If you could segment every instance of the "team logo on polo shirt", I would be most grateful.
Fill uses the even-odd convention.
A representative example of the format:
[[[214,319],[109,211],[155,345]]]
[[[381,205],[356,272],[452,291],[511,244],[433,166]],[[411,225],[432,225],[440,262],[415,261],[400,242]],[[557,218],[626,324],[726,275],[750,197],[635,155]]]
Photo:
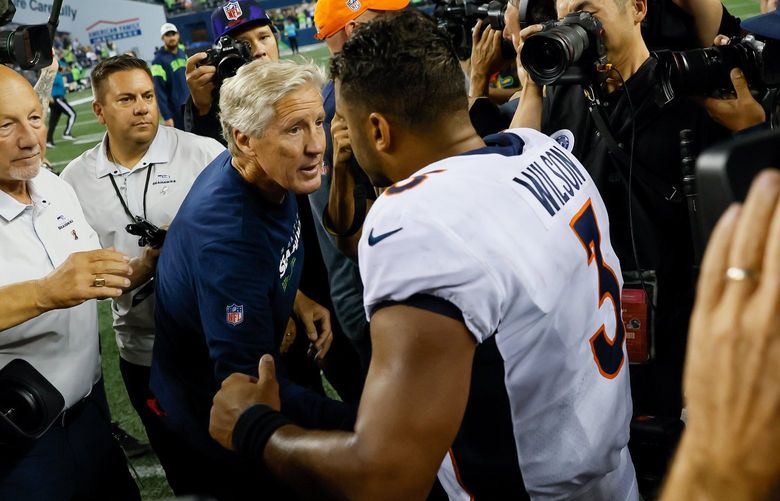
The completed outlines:
[[[243,305],[232,304],[226,307],[226,319],[227,323],[234,326],[239,324],[243,322],[244,318],[244,309]]]
[[[237,2],[228,2],[223,8],[226,18],[230,21],[234,21],[239,19],[242,14],[242,10],[240,6]]]
[[[57,227],[59,231],[74,223],[74,221],[64,215],[59,215],[56,219],[57,223]]]
[[[176,180],[169,175],[167,174],[162,173],[158,173],[155,179],[152,183],[153,186],[163,184],[167,184],[176,183]]]

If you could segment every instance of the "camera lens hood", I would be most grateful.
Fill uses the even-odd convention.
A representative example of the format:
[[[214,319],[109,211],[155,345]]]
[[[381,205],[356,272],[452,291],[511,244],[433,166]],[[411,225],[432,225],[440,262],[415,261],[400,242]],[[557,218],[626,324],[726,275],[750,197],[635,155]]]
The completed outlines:
[[[0,370],[0,443],[17,443],[38,438],[44,434],[63,411],[65,403],[62,394],[38,371],[28,361],[21,359],[14,359]]]

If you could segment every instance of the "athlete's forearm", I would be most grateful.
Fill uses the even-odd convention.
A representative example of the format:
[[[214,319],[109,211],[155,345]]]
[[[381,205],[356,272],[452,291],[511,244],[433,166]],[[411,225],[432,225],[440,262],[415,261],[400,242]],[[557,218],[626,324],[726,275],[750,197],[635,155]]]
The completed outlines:
[[[424,500],[430,491],[431,483],[419,477],[420,470],[414,463],[414,458],[404,458],[390,447],[367,447],[357,433],[310,431],[292,425],[279,428],[267,443],[263,455],[265,463],[271,471],[305,498],[320,499],[347,499],[380,501],[385,499]],[[426,473],[431,482],[435,475],[435,471]]]

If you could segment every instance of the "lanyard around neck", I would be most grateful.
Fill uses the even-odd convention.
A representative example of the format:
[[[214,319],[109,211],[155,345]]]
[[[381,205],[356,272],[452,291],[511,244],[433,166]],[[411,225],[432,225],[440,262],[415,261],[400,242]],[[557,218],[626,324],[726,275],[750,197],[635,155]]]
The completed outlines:
[[[136,222],[136,217],[131,212],[127,204],[123,198],[112,174],[109,174],[110,180],[124,210],[132,222]],[[146,207],[146,198],[152,169],[155,164],[149,164],[147,167],[147,172],[143,195],[143,216],[145,220],[147,218]]]

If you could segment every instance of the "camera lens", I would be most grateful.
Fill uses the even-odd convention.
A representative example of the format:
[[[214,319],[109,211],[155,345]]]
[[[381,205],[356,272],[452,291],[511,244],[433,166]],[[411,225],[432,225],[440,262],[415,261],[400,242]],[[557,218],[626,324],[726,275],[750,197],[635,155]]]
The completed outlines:
[[[725,90],[732,89],[730,74],[731,69],[737,67],[741,68],[745,74],[749,82],[759,83],[757,68],[759,64],[756,53],[753,48],[742,43],[676,52],[661,57],[663,76],[662,84],[671,90],[673,95],[707,95],[717,90]]]
[[[537,83],[547,85],[555,83],[566,71],[570,66],[578,61],[589,45],[588,35],[582,27],[575,25],[563,25],[535,34],[527,39],[522,49],[521,60],[523,66]]]
[[[0,34],[0,63],[4,64],[9,63],[9,64],[14,62],[13,52],[12,51],[15,34],[15,32],[11,31],[2,31]]]
[[[236,54],[232,54],[224,57],[218,64],[218,71],[219,77],[222,81],[235,75],[239,68],[245,64],[245,60]]]
[[[492,0],[488,5],[486,11],[486,17],[491,27],[496,30],[503,30],[505,26],[505,12],[507,3],[500,0]]]
[[[37,400],[32,392],[21,384],[10,384],[0,389],[0,411],[20,429],[26,432],[32,432],[38,429],[42,425],[43,417],[42,410]]]
[[[47,66],[52,63],[51,48],[51,39],[46,25],[38,25],[34,26],[22,26],[13,31],[0,32],[0,63],[11,63],[19,65],[23,69],[39,69]]]

